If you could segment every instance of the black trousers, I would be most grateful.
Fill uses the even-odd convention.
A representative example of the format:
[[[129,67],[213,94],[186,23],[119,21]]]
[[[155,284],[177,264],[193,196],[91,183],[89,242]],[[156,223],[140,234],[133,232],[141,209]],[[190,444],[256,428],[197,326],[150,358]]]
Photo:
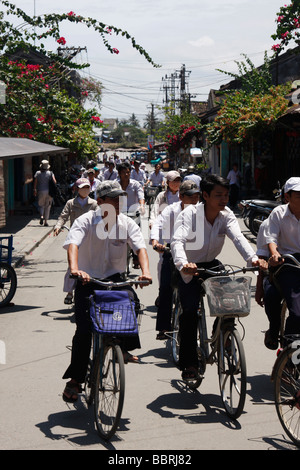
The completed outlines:
[[[287,307],[289,311],[289,315],[286,321],[285,334],[300,334],[300,270],[287,267],[282,269],[276,278],[276,282],[274,281],[276,286],[278,283],[279,289],[283,295],[286,301]],[[292,255],[300,261],[300,254],[298,253]],[[284,263],[291,263],[287,258]]]
[[[72,347],[71,362],[63,376],[63,379],[71,378],[75,380],[79,383],[83,383],[85,379],[91,347],[92,329],[92,324],[89,313],[89,296],[92,295],[95,290],[105,290],[99,286],[91,282],[84,285],[80,282],[77,282],[74,299],[75,301],[75,312],[76,330],[72,342]],[[133,335],[131,336],[120,337],[121,345],[122,350],[127,351],[140,348],[139,335]],[[130,286],[126,287],[113,289],[116,290],[127,290],[130,296],[138,303],[138,298],[134,290]],[[115,275],[109,278],[109,279],[115,282],[119,282],[122,280],[120,275]]]
[[[180,347],[179,352],[179,367],[181,371],[188,367],[198,367],[197,342],[197,323],[198,319],[197,314],[201,293],[201,281],[198,277],[194,277],[187,285],[179,275],[178,287],[179,289],[179,296],[182,308],[182,313],[179,318]],[[203,267],[209,269],[219,266],[222,267],[222,265],[218,260],[214,260],[211,262],[198,264],[198,267]],[[201,276],[202,280],[208,279],[209,275]]]
[[[160,278],[159,295],[159,304],[157,312],[156,329],[158,331],[170,331],[171,329],[172,300],[173,296],[172,279],[173,271],[176,269],[174,265],[171,253],[164,252],[162,258],[161,274]]]

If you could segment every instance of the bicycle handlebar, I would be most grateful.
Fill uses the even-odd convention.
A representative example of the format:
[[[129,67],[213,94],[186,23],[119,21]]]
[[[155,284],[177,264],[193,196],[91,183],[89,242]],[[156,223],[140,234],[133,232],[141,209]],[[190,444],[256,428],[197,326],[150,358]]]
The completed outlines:
[[[282,261],[284,259],[290,259],[294,264],[287,263],[283,264],[280,265],[274,272],[275,277],[280,271],[283,268],[289,267],[299,269],[300,267],[300,263],[293,255],[289,254],[283,254],[281,258],[278,260]]]
[[[218,271],[217,272],[206,268],[198,268],[197,271],[199,273],[204,273],[209,274],[213,276],[227,276],[235,274],[240,273],[252,272],[259,271],[260,267],[242,267],[244,268],[239,268],[235,270],[229,269],[225,269]]]
[[[163,246],[165,247],[159,249],[156,244],[153,248],[156,251],[160,251],[168,253],[171,251],[170,247],[166,246]]]
[[[119,282],[107,281],[101,281],[101,280],[90,277],[90,281],[88,282],[93,282],[103,287],[120,287],[136,285],[147,285],[152,284],[152,281],[140,280],[128,280]],[[82,280],[82,276],[72,275],[71,273],[70,278],[75,279]]]

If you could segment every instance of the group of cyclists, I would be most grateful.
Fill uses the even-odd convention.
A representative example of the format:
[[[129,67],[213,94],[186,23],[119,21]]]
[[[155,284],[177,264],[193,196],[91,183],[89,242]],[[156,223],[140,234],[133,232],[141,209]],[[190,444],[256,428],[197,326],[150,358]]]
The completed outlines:
[[[172,288],[175,274],[182,310],[179,323],[180,335],[179,366],[184,380],[195,379],[198,373],[197,339],[196,335],[197,312],[200,296],[198,267],[212,268],[223,264],[217,259],[224,247],[225,235],[229,237],[248,265],[258,267],[266,273],[269,265],[276,266],[284,262],[281,253],[293,253],[300,259],[299,221],[300,217],[300,178],[290,178],[286,183],[285,189],[287,204],[275,209],[262,229],[260,235],[262,243],[255,252],[241,231],[236,216],[228,207],[230,187],[228,180],[218,175],[210,174],[199,180],[192,178],[193,168],[189,168],[189,173],[183,180],[179,172],[173,170],[164,175],[158,165],[145,181],[138,161],[133,169],[127,161],[117,165],[118,176],[100,181],[95,190],[95,200],[98,206],[93,210],[88,210],[74,220],[64,244],[68,255],[69,273],[81,278],[82,282],[76,282],[74,298],[75,302],[76,330],[73,340],[71,362],[62,378],[69,379],[63,393],[64,401],[76,402],[85,378],[91,343],[91,328],[87,298],[97,288],[89,277],[118,281],[126,270],[127,245],[135,252],[136,266],[142,270],[139,279],[152,283],[145,240],[139,225],[126,214],[134,208],[143,214],[145,210],[144,188],[150,184],[162,187],[153,207],[153,216],[149,220],[151,245],[159,254],[158,270],[159,288],[156,328],[158,340],[167,338],[165,333],[171,330]],[[286,328],[288,332],[300,333],[300,303],[299,280],[294,273],[290,276],[284,273],[279,281],[290,312]],[[138,336],[124,341],[121,346],[126,362],[139,362],[139,358],[129,352],[141,347]],[[78,183],[78,197],[82,208],[89,202],[89,196],[80,192],[87,180],[82,177]],[[256,300],[262,305],[267,292],[261,292],[259,297],[257,288]],[[270,348],[270,331],[265,338],[265,345]],[[269,252],[260,252],[261,245]],[[60,215],[65,223],[67,214]],[[134,290],[131,295],[137,296]]]

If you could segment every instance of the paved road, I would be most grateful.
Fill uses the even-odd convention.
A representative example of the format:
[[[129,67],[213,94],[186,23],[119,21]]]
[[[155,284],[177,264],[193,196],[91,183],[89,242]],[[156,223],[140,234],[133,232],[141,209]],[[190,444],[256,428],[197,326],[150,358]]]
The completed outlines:
[[[176,450],[186,452],[201,449],[211,450],[231,449],[254,450],[295,449],[284,435],[271,402],[273,397],[270,374],[275,354],[264,347],[262,330],[267,328],[266,318],[262,309],[253,302],[252,314],[243,320],[246,331],[244,343],[246,352],[248,371],[248,394],[244,413],[237,422],[230,421],[224,412],[219,394],[216,366],[209,366],[204,381],[195,393],[186,388],[180,378],[180,374],[171,361],[169,342],[160,342],[155,339],[155,309],[153,305],[157,292],[157,282],[139,292],[142,303],[146,306],[141,328],[142,349],[138,351],[141,359],[141,365],[131,364],[126,365],[126,394],[120,429],[109,444],[102,443],[93,427],[93,411],[86,408],[84,400],[80,400],[76,406],[65,404],[61,397],[64,382],[61,377],[69,362],[70,352],[67,348],[71,343],[74,328],[72,307],[63,305],[62,282],[67,265],[65,251],[61,248],[65,235],[61,234],[57,239],[49,235],[17,270],[19,286],[14,299],[15,306],[0,310],[0,340],[6,344],[6,364],[0,364],[1,389],[0,422],[0,449],[57,450],[69,449],[130,451],[145,450]],[[222,261],[240,265],[244,264],[231,242],[227,242]],[[149,249],[152,273],[155,278],[158,255]]]

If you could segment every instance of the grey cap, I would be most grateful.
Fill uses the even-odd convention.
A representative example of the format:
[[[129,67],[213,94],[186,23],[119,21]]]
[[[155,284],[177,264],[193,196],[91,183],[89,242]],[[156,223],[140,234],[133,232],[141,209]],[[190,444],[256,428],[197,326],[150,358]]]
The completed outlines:
[[[96,190],[96,194],[98,198],[109,197],[114,198],[122,195],[126,195],[127,197],[127,194],[121,187],[117,180],[109,181],[108,180],[99,184],[99,185]]]
[[[191,180],[186,180],[182,182],[179,189],[180,194],[190,196],[196,193],[200,193],[200,189],[199,188],[195,182]]]

